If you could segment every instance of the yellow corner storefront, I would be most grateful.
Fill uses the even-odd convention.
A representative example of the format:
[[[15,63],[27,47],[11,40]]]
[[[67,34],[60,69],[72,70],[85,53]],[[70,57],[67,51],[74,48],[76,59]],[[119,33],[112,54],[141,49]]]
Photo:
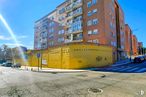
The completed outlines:
[[[39,51],[32,51],[32,52],[28,54],[28,62],[30,67],[38,67],[39,64],[39,67],[47,68],[51,68],[68,69],[78,69],[85,68],[98,67],[102,67],[107,66],[113,64],[113,49],[111,47],[103,46],[92,45],[82,44],[72,44],[68,45],[54,48],[51,48],[47,50]],[[37,54],[41,54],[41,58],[40,56],[38,59]]]

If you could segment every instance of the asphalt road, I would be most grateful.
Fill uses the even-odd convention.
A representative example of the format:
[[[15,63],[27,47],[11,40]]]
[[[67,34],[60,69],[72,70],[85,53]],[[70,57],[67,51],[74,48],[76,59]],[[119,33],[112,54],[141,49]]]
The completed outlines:
[[[114,71],[116,72],[109,72],[89,71],[85,72],[69,73],[42,73],[27,71],[13,69],[4,67],[0,67],[0,97],[146,97],[146,73],[121,73]],[[130,64],[127,66],[128,68],[131,66],[136,69],[138,65],[142,68],[143,67],[145,63],[141,64]],[[117,68],[115,67],[108,67],[111,68]],[[142,72],[142,69],[138,69],[141,70]]]

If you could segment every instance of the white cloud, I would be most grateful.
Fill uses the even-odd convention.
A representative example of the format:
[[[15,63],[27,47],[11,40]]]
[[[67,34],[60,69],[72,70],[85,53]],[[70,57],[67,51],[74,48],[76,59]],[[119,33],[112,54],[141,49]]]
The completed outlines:
[[[1,35],[0,36],[0,40],[13,40],[13,38],[12,37],[8,37]],[[23,35],[21,36],[17,36],[18,41],[20,39],[24,39],[28,37]]]
[[[12,40],[12,38],[11,37],[7,37],[0,35],[0,40]]]
[[[19,43],[20,44],[12,43],[5,43],[5,45],[12,46],[25,46],[23,44]]]

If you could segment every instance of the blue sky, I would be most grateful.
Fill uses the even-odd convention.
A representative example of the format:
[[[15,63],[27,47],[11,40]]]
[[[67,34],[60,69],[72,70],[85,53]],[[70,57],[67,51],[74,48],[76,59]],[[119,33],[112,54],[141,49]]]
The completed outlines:
[[[13,30],[20,44],[28,47],[29,48],[33,48],[34,30],[34,22],[43,16],[55,9],[57,5],[58,5],[65,0],[0,0],[0,14],[2,14]],[[139,41],[143,41],[145,46],[146,46],[146,38],[145,40],[146,34],[145,30],[146,26],[146,11],[144,7],[146,6],[146,1],[144,0],[131,0],[129,3],[129,0],[119,0],[119,2],[124,11],[125,15],[125,19],[126,23],[128,23],[134,32],[132,32],[136,35],[137,35]],[[1,22],[0,20],[0,45],[4,44],[4,43],[9,45],[14,46],[14,43],[11,37]],[[141,6],[138,6],[139,5]]]

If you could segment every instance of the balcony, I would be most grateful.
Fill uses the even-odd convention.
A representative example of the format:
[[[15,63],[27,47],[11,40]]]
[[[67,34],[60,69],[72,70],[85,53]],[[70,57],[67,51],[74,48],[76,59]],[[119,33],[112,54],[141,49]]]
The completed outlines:
[[[67,39],[66,38],[65,43],[71,43],[73,41],[68,39]]]
[[[69,15],[71,16],[67,16],[67,20],[71,20],[73,17],[73,15]]]
[[[66,10],[66,12],[70,12],[77,8],[82,6],[83,5],[82,0],[77,0],[78,1],[74,2],[76,0],[73,0],[67,5]]]
[[[83,14],[82,10],[81,12],[77,12],[72,14],[73,15],[67,16],[67,20],[69,20],[79,16]]]
[[[83,40],[84,39],[75,40],[71,40],[67,39],[66,38],[65,43],[69,43],[82,42]]]
[[[66,7],[66,12],[70,12],[73,11],[73,4],[70,5]]]
[[[74,13],[73,17],[77,17],[83,14],[82,10],[81,12]]]
[[[83,32],[83,30],[81,29],[77,30],[71,32],[74,34],[77,34]]]
[[[67,0],[67,5],[70,5],[73,1],[74,0]]]
[[[65,34],[67,34],[67,35],[72,33],[72,30],[68,30],[68,32],[67,30]]]
[[[73,3],[73,9],[80,7],[83,5],[82,1],[78,2],[80,1],[75,1],[77,2]]]
[[[66,27],[69,28],[71,27],[72,23],[66,23]]]

